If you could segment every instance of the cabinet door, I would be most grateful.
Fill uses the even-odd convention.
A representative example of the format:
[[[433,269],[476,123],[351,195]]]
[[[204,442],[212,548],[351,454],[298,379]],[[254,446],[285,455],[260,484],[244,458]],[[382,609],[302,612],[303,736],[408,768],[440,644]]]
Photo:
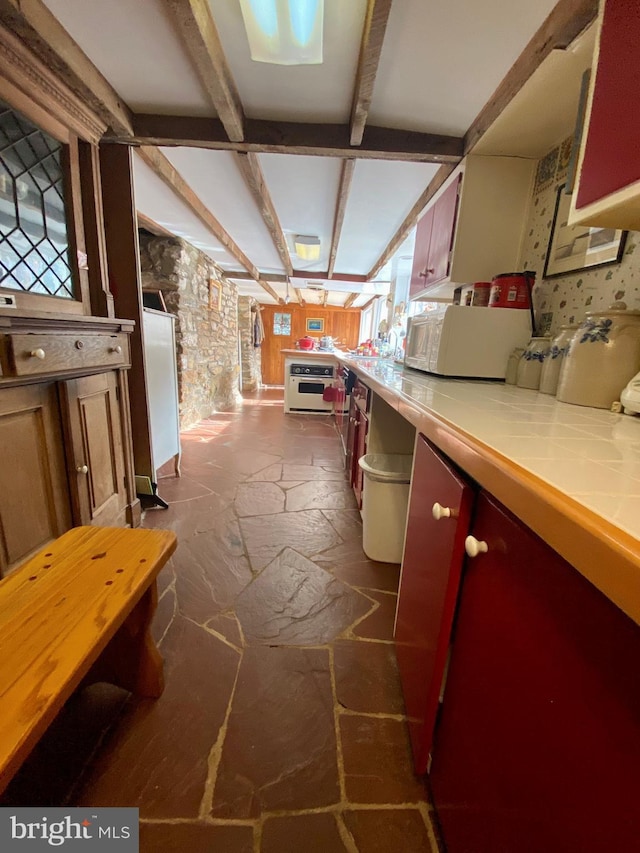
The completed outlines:
[[[472,535],[488,544],[488,552],[467,560],[443,705],[434,743],[431,784],[448,853],[512,853],[598,853],[640,850],[640,666],[640,629],[551,549],[483,493],[478,499]]]
[[[348,420],[346,438],[346,457],[345,461],[346,471],[346,475],[350,485],[353,485],[353,481],[354,471],[353,466],[356,453],[355,447],[357,418],[358,408],[354,396],[350,395],[349,401]]]
[[[353,475],[353,487],[358,506],[358,508],[362,508],[362,494],[364,478],[364,474],[357,461],[367,452],[367,444],[369,424],[369,417],[361,410],[357,408],[357,421],[356,425],[355,450],[353,464],[354,468]]]
[[[117,395],[117,376],[114,371],[68,381],[64,385],[71,450],[68,462],[70,480],[75,487],[72,491],[78,523],[105,525],[118,525],[124,523],[124,513],[127,502],[124,468],[124,460],[119,403]]]
[[[599,44],[596,54],[597,63],[593,76],[587,126],[585,130],[581,166],[576,195],[576,210],[593,205],[606,197],[637,184],[640,180],[640,159],[638,155],[638,139],[640,135],[640,112],[629,105],[629,92],[638,90],[640,86],[640,57],[638,53],[638,40],[640,36],[640,18],[637,5],[626,0],[607,0],[602,5]],[[605,203],[603,225],[634,229],[640,228],[640,214],[637,209],[640,187],[636,186],[628,195],[611,199],[611,212]]]
[[[449,645],[449,641],[464,554],[464,540],[468,531],[474,490],[457,471],[435,451],[423,436],[418,436],[416,444],[395,631],[396,652],[408,719],[416,772],[424,773],[427,767]],[[433,509],[436,502],[451,513],[436,520]]]
[[[458,195],[460,176],[457,177],[438,199],[433,208],[433,220],[430,243],[428,263],[423,286],[437,283],[448,277],[449,272],[450,256],[454,238],[458,201]]]
[[[429,252],[434,211],[432,206],[423,216],[419,221],[417,225],[409,295],[411,298],[424,289],[429,263]]]
[[[72,526],[69,491],[63,448],[63,441],[57,393],[55,383],[43,383],[25,387],[3,389],[0,399],[0,442],[5,450],[0,467],[0,572],[4,574],[50,540],[59,536]]]

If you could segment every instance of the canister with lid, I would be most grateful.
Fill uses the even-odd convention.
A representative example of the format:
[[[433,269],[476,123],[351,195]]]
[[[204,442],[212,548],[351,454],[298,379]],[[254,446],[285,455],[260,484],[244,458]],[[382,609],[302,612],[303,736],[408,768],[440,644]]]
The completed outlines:
[[[554,395],[556,394],[562,362],[568,350],[569,345],[578,325],[562,325],[559,332],[552,340],[549,352],[543,363],[541,373],[539,390],[543,393]]]
[[[539,388],[541,374],[543,363],[549,352],[550,348],[550,336],[535,336],[532,337],[518,363],[516,383],[518,387],[536,390]]]
[[[557,394],[558,400],[581,405],[609,409],[613,403],[619,400],[620,394],[630,380],[640,369],[640,311],[626,309],[626,303],[616,302],[604,311],[588,313],[573,336],[561,368]]]

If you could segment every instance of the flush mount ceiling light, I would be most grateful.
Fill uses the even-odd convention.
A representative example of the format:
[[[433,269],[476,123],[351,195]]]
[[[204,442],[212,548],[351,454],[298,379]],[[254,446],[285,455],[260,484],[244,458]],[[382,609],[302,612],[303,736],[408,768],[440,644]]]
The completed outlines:
[[[296,254],[303,260],[315,261],[320,259],[321,240],[316,236],[296,235],[294,239],[294,246]]]
[[[322,63],[322,47],[324,0],[239,0],[250,47],[251,57],[254,61],[285,65],[318,64]]]

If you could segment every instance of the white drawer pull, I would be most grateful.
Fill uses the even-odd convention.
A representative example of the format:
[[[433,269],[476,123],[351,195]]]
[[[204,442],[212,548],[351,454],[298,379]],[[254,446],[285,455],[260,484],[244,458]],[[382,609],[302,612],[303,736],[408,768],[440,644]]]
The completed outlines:
[[[432,514],[434,519],[438,521],[443,518],[451,517],[451,510],[449,507],[445,507],[441,506],[438,502],[435,502],[432,508]]]
[[[117,354],[121,354],[122,350],[122,348],[119,344],[115,346],[110,348],[109,352]]]
[[[42,348],[37,348],[39,349],[35,349],[30,352],[30,356],[33,357],[37,358],[44,361],[46,353],[45,352]]]
[[[488,546],[486,542],[481,540],[477,540],[474,536],[470,535],[465,538],[465,551],[469,557],[473,558],[479,555],[479,554],[488,552]]]
[[[85,465],[77,466],[76,471],[79,473],[83,474],[87,474],[89,470],[87,464],[83,464]]]

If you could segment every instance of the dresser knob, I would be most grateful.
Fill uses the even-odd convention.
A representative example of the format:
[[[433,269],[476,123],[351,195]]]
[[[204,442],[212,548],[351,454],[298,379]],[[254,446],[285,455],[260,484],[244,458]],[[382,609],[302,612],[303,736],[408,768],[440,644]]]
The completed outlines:
[[[445,518],[451,517],[451,509],[448,507],[444,507],[437,502],[432,506],[432,515],[435,520],[439,520]]]
[[[30,352],[30,356],[33,357],[37,358],[44,361],[46,353],[45,352],[42,348],[37,348],[39,349],[35,349]]]
[[[122,353],[122,348],[119,344],[115,346],[110,348],[109,350],[111,353],[120,354]]]
[[[88,467],[85,463],[84,465],[78,466],[77,465],[76,471],[79,473],[87,475],[88,471]]]
[[[84,342],[81,340],[77,340],[76,339],[75,344],[76,349],[80,350],[81,349],[84,347]]]
[[[480,553],[484,553],[488,552],[488,546],[486,542],[481,540],[477,540],[474,536],[470,535],[465,538],[465,550],[468,556],[472,558],[477,557]]]

